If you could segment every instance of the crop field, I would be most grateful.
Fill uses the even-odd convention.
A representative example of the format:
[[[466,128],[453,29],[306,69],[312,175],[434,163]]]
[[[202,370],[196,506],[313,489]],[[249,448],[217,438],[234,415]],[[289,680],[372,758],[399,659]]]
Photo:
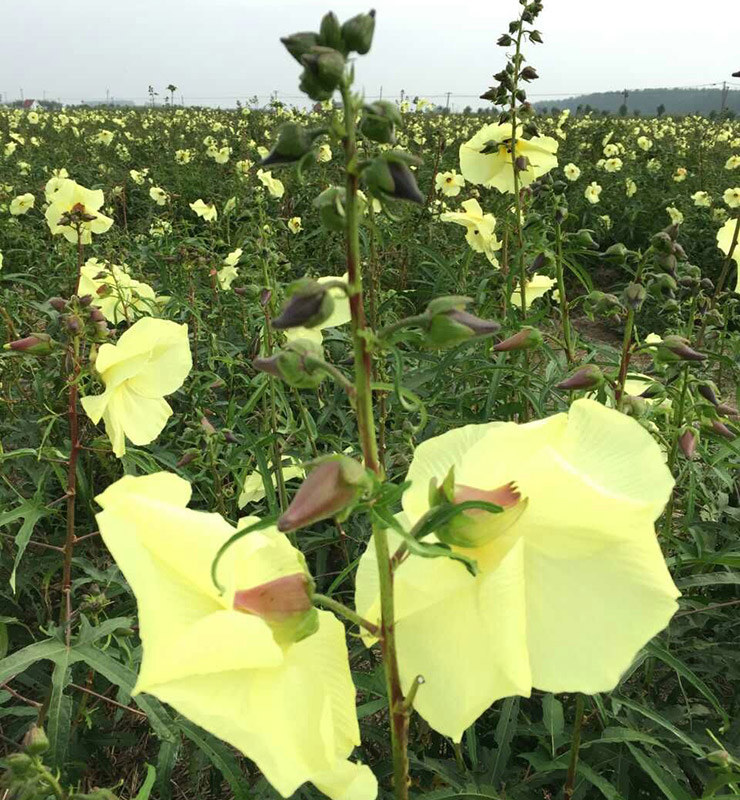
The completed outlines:
[[[536,73],[540,3],[522,1],[492,52],[493,86],[484,94],[485,112],[453,113],[415,96],[399,102],[365,100],[357,89],[373,40],[375,14],[318,20],[315,34],[281,31],[306,102],[221,110],[165,104],[142,108],[72,106],[54,110],[0,107],[0,779],[3,800],[261,798],[560,800],[740,797],[740,418],[740,123],[733,115],[656,117],[534,110],[526,97]]]

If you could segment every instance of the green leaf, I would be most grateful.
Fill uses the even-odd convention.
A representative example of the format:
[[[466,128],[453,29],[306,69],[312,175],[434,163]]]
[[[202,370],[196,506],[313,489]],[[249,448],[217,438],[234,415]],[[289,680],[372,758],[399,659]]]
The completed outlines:
[[[37,661],[46,659],[54,661],[67,652],[67,647],[61,642],[55,639],[49,639],[28,646],[8,656],[0,661],[0,684],[4,683],[17,675],[22,673]]]
[[[688,793],[663,766],[637,746],[627,743],[627,746],[635,759],[643,770],[652,780],[665,796],[669,800],[693,800]]]
[[[248,800],[247,781],[236,758],[228,746],[219,740],[183,718],[180,718],[177,723],[187,737],[206,755],[213,765],[217,768],[229,785],[234,795],[235,800]]]
[[[71,680],[70,665],[73,661],[69,648],[65,651],[56,661],[52,676],[52,689],[48,711],[47,735],[50,743],[49,752],[49,759],[52,766],[61,771],[64,765],[70,737],[71,727],[72,699],[64,693]]]
[[[161,740],[161,744],[159,749],[156,768],[157,772],[156,787],[157,793],[159,800],[169,800],[172,793],[171,777],[177,760],[181,743],[179,735],[175,740]]]
[[[499,719],[496,727],[495,734],[496,749],[494,753],[493,762],[488,783],[494,786],[498,786],[511,756],[511,744],[516,731],[519,713],[520,697],[508,697],[502,701]]]
[[[613,785],[591,767],[580,759],[576,769],[577,774],[581,776],[599,790],[603,796],[609,800],[623,800],[622,796]]]
[[[18,507],[0,515],[0,527],[21,518],[23,522],[15,537],[16,552],[9,582],[14,593],[16,589],[16,571],[32,535],[37,522],[48,513],[39,500],[35,498],[32,500],[28,500]]]
[[[696,756],[703,758],[705,754],[701,747],[687,735],[666,719],[657,712],[636,702],[620,696],[612,696],[613,700],[651,720],[671,733],[691,749]]]
[[[564,731],[564,716],[562,704],[553,694],[549,693],[544,696],[542,701],[543,717],[543,723],[550,737],[551,751],[552,758],[556,758],[557,741]]]
[[[118,630],[123,629],[130,629],[133,623],[132,617],[117,617],[106,620],[97,626],[81,625],[81,629],[76,641],[76,646],[91,644],[101,638],[106,637]],[[83,616],[81,620],[86,620]]]
[[[154,786],[157,775],[157,770],[152,764],[146,764],[147,774],[142,785],[133,800],[148,800],[149,797]]]

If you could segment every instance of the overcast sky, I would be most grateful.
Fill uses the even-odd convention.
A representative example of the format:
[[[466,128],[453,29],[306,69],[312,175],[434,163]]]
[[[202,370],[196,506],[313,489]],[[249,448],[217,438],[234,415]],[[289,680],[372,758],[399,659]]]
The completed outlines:
[[[275,89],[288,103],[297,96],[299,68],[278,41],[279,36],[316,27],[330,0],[0,0],[0,90],[4,99],[33,98],[59,98],[66,102],[113,97],[145,101],[149,83],[164,95],[166,85],[174,82],[186,102],[228,106],[257,94],[264,100]],[[740,68],[737,40],[740,27],[740,0],[617,0],[544,0],[545,9],[538,22],[545,44],[527,47],[526,55],[542,77],[530,87],[533,99],[618,89],[710,84],[728,79],[740,88],[740,81],[729,76]],[[446,91],[453,93],[452,106],[478,105],[477,96],[489,86],[491,74],[503,67],[503,52],[494,42],[520,7],[515,0],[376,0],[377,22],[373,51],[359,60],[357,85],[370,96],[397,97],[401,90],[443,101]],[[335,0],[331,6],[342,20],[367,8],[354,0]]]

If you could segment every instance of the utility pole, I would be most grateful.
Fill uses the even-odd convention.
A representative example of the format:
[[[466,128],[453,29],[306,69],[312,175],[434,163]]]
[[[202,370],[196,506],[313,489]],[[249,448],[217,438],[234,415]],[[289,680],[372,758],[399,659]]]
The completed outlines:
[[[383,87],[381,84],[380,89],[379,96],[379,100],[382,100],[383,96]]]
[[[723,81],[723,85],[721,95],[721,101],[720,114],[724,113],[726,107],[726,103],[728,94],[728,86],[726,81]]]
[[[402,105],[404,101],[405,92],[402,88],[401,90],[400,95],[400,101]]]
[[[449,90],[446,94],[446,110],[449,111],[450,105],[450,99],[451,93]]]
[[[109,88],[106,88],[106,105],[110,105],[110,92]]]
[[[24,94],[22,86],[20,89],[20,96],[21,102],[24,102]]]

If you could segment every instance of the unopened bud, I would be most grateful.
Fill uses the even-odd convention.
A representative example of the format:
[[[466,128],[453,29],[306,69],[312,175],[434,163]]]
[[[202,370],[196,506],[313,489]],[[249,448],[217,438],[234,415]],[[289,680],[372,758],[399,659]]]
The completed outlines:
[[[665,363],[669,363],[683,361],[702,361],[706,359],[706,356],[694,350],[690,347],[689,340],[683,337],[676,335],[670,335],[663,338],[665,339],[657,346],[656,359]]]
[[[283,307],[279,316],[272,321],[272,326],[277,329],[284,329],[298,327],[314,327],[323,323],[330,317],[334,310],[334,301],[332,296],[325,286],[310,278],[303,278],[288,286],[289,298]]]
[[[716,388],[710,381],[698,383],[697,390],[699,395],[716,407],[720,404],[716,394]]]
[[[716,412],[722,416],[731,417],[738,417],[738,409],[727,404],[723,403],[719,403],[716,407]]]
[[[53,309],[60,313],[66,310],[67,306],[67,302],[64,298],[58,297],[53,297],[48,301]]]
[[[390,151],[373,159],[363,173],[364,180],[372,193],[377,196],[385,196],[395,199],[423,203],[425,199],[419,190],[414,177],[409,168],[410,165],[422,163],[418,158],[399,151]]]
[[[395,126],[401,124],[402,120],[401,114],[395,103],[381,100],[364,107],[360,128],[363,134],[373,141],[386,144],[393,144],[395,140]]]
[[[596,389],[603,385],[605,378],[603,373],[599,367],[594,364],[586,364],[575,371],[567,378],[556,385],[555,388],[568,391],[575,390]]]
[[[686,427],[679,436],[678,443],[682,453],[688,460],[692,460],[694,458],[699,438],[698,431],[690,427]]]
[[[7,343],[2,347],[6,350],[23,353],[30,355],[46,355],[52,352],[57,343],[48,334],[42,333],[33,333],[27,337]]]
[[[281,38],[281,41],[294,59],[302,64],[302,56],[310,50],[314,46],[318,44],[318,34],[313,32],[300,32],[290,36]]]
[[[538,329],[530,327],[524,327],[515,334],[497,343],[493,346],[493,350],[497,352],[504,352],[534,349],[542,345],[543,341],[542,333]]]
[[[717,419],[713,419],[711,423],[711,428],[716,434],[728,439],[733,440],[736,438],[736,435],[721,421]]]
[[[261,162],[262,166],[292,163],[298,161],[311,152],[314,139],[322,133],[320,129],[310,131],[301,125],[293,122],[286,122],[279,128],[275,144],[271,151]]]
[[[425,343],[428,347],[444,349],[474,338],[481,338],[492,335],[500,329],[500,325],[495,321],[481,319],[464,310],[469,302],[468,298],[454,296],[437,298],[431,301],[427,308],[428,321],[425,326]]]
[[[365,468],[358,462],[344,455],[337,455],[320,460],[301,485],[288,508],[278,520],[278,530],[285,532],[290,532],[328,518],[346,519],[369,486],[369,479]]]
[[[199,451],[195,450],[189,450],[184,453],[181,457],[176,464],[177,468],[183,467],[189,464],[195,460],[199,455]]]
[[[302,338],[289,343],[285,348],[268,357],[258,357],[253,360],[253,366],[258,370],[269,374],[284,381],[295,388],[316,388],[325,378],[327,373],[323,370],[317,362],[323,361],[322,349],[313,342]]]
[[[31,755],[41,755],[49,749],[50,744],[47,736],[45,732],[41,727],[34,725],[29,729],[24,738],[24,750]]]
[[[643,304],[647,296],[647,291],[644,285],[636,283],[630,283],[625,289],[623,293],[623,298],[626,306],[635,311],[639,311]]]
[[[343,23],[341,27],[341,39],[346,50],[350,52],[353,51],[361,55],[366,54],[370,50],[373,39],[375,24],[375,10],[369,12],[356,15]]]
[[[629,252],[626,246],[622,243],[616,243],[607,248],[604,255],[616,261],[623,262],[628,252]]]
[[[300,88],[313,99],[319,101],[329,99],[340,84],[344,73],[345,65],[345,59],[341,52],[331,47],[315,45],[305,52],[300,59],[305,68],[300,80]]]
[[[206,434],[208,436],[214,435],[216,432],[215,428],[206,416],[201,416],[199,423],[202,429]]]
[[[651,244],[654,250],[659,253],[670,254],[672,253],[673,246],[673,242],[670,236],[665,231],[661,231],[653,236],[651,240]]]

